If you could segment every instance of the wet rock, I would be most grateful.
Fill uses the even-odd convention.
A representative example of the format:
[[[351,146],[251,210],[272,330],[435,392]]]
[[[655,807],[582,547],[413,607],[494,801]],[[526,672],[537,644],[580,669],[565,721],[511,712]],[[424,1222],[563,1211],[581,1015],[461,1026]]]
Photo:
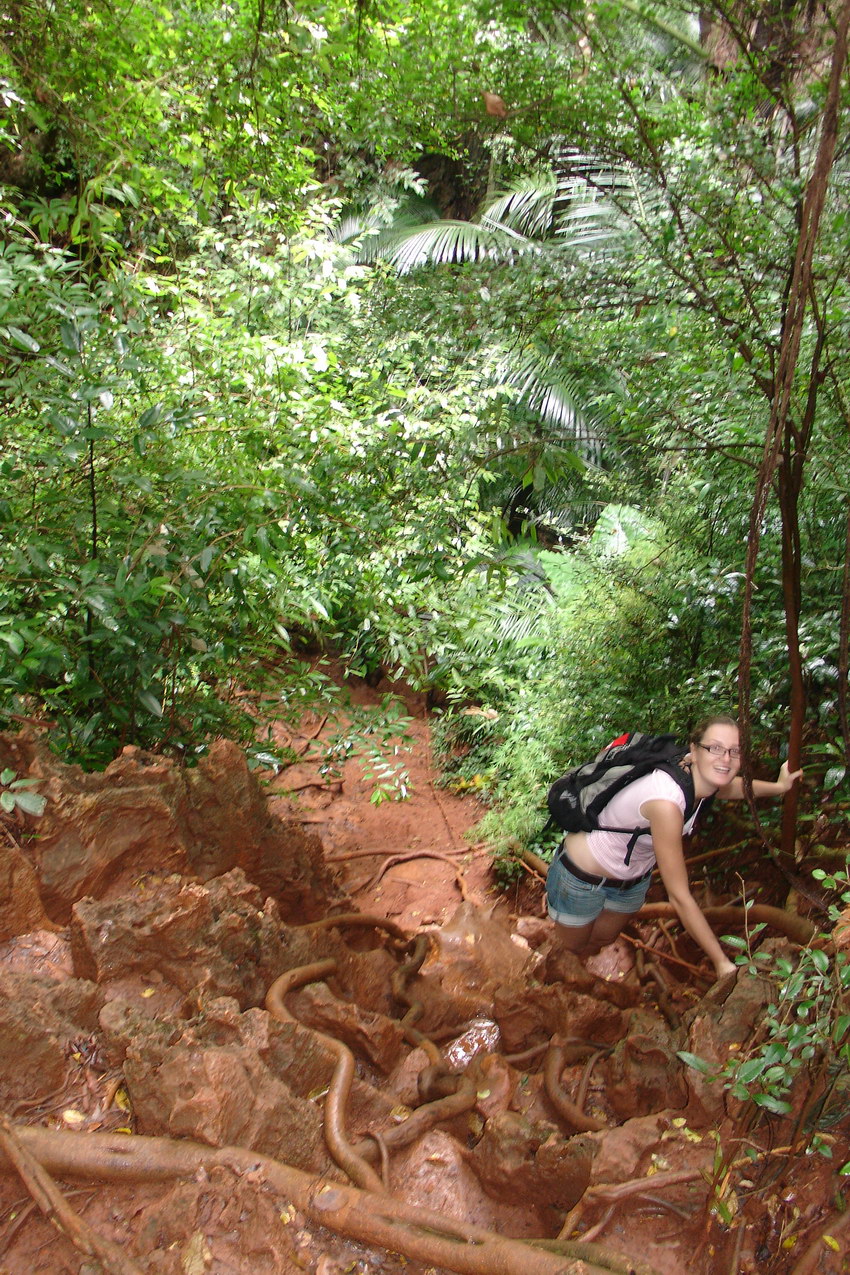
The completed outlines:
[[[4,942],[13,936],[35,930],[49,928],[51,924],[44,909],[40,895],[38,878],[32,865],[20,849],[11,845],[0,844],[0,942]]]
[[[241,1145],[281,1159],[310,1172],[328,1172],[330,1164],[324,1144],[321,1106],[298,1094],[274,1068],[269,1050],[263,1058],[256,1048],[257,1034],[249,1024],[247,1045],[235,1039],[219,1044],[202,1021],[187,1028],[171,1042],[149,1031],[128,1040],[123,1071],[140,1133],[191,1138],[214,1146]],[[312,1053],[315,1065],[309,1077],[320,1090],[333,1071],[333,1057],[306,1040],[303,1032],[299,1042]],[[291,1047],[292,1032],[285,1032]]]
[[[239,1270],[255,1275],[287,1275],[309,1268],[307,1262],[299,1262],[296,1238],[304,1219],[270,1193],[258,1191],[255,1183],[242,1181],[227,1169],[215,1168],[202,1182],[176,1183],[152,1202],[140,1201],[133,1254],[148,1275],[228,1275]]]
[[[516,1196],[512,1202],[494,1200],[484,1189],[459,1143],[443,1131],[433,1130],[405,1152],[393,1157],[391,1180],[391,1192],[399,1198],[420,1204],[445,1216],[517,1237],[544,1233],[540,1215],[534,1204],[516,1204]]]
[[[424,1049],[416,1048],[401,1058],[396,1067],[387,1078],[384,1090],[399,1104],[408,1108],[415,1108],[420,1103],[419,1090],[419,1076],[430,1064],[430,1059]]]
[[[58,981],[73,976],[73,966],[67,932],[49,928],[18,934],[0,945],[0,967],[10,970],[16,970],[38,976],[44,976]]]
[[[583,1133],[567,1139],[551,1125],[533,1122],[521,1114],[505,1111],[487,1120],[483,1135],[467,1158],[479,1179],[493,1198],[511,1203],[519,1199],[533,1200],[537,1208],[551,1206],[564,1211],[569,1210],[583,1195],[589,1183],[596,1145]]]
[[[506,1110],[513,1104],[520,1079],[519,1075],[499,1054],[492,1054],[475,1060],[478,1088],[475,1110],[488,1121]]]
[[[74,1040],[95,1030],[103,999],[99,989],[90,983],[79,980],[55,981],[7,971],[0,971],[0,1105],[27,1099],[44,1098],[64,1083]]]
[[[156,971],[185,993],[200,985],[210,994],[235,996],[243,1005],[260,1004],[270,983],[299,960],[287,959],[288,933],[281,925],[274,902],[263,904],[260,893],[238,869],[204,885],[175,877],[159,884],[152,893],[125,897],[115,902],[79,901],[73,908],[70,931],[75,973],[99,982],[132,973]]]
[[[524,987],[537,960],[527,948],[512,941],[507,921],[493,914],[487,914],[467,902],[459,907],[446,925],[430,933],[433,941],[419,978],[413,981],[410,988],[411,997],[422,1000],[426,1012],[416,1026],[427,1034],[449,1025],[459,1025],[489,1012],[495,991],[503,985]]]
[[[357,1056],[363,1056],[384,1073],[390,1072],[399,1058],[404,1042],[404,1033],[399,1023],[385,1016],[360,1009],[356,1003],[336,998],[325,984],[317,983],[303,988],[291,998],[292,1011],[301,1023],[343,1041]]]
[[[541,981],[547,984],[564,984],[576,990],[623,1008],[633,1006],[639,1000],[640,992],[628,982],[599,977],[572,953],[555,943],[551,948],[541,968]]]
[[[703,1168],[709,1177],[716,1144],[712,1136],[703,1138],[691,1131],[680,1112],[662,1112],[632,1119],[623,1124],[600,1132],[583,1135],[594,1147],[594,1156],[591,1168],[591,1186],[606,1183],[614,1184],[646,1177],[647,1192],[652,1190],[652,1177],[659,1172],[665,1172],[672,1168]],[[696,1188],[686,1182],[682,1187],[665,1188],[665,1196],[689,1198]],[[700,1199],[704,1199],[705,1182],[701,1177],[695,1180]]]
[[[169,1045],[179,1038],[181,1027],[169,1020],[156,1018],[142,1011],[139,1006],[119,998],[107,1002],[100,1011],[98,1022],[102,1038],[105,1057],[112,1066],[122,1066],[131,1044],[145,1042],[147,1047],[151,1041],[164,1047]]]
[[[334,946],[327,949],[339,960],[339,979],[344,984],[348,997],[353,1000],[364,1010],[394,1018],[405,1012],[406,1007],[397,1005],[392,991],[391,978],[397,967],[399,958],[394,957],[385,947],[378,946],[366,951],[352,951],[349,945],[357,936],[355,931],[346,931],[342,936],[334,935]]]
[[[624,1019],[623,1012],[608,1002],[561,984],[545,986],[506,987],[496,990],[493,1002],[493,1013],[501,1031],[505,1050],[508,1054],[519,1052],[535,1044],[547,1041],[556,1033],[564,1039],[572,1037],[603,1043],[612,1043],[622,1035]]]
[[[275,896],[285,915],[307,920],[322,915],[334,893],[332,878],[323,862],[320,842],[294,822],[273,816],[240,748],[228,741],[217,741],[195,769],[186,769],[169,760],[129,747],[101,773],[88,774],[58,761],[41,741],[5,736],[0,739],[0,752],[18,772],[42,779],[39,791],[49,799],[45,812],[33,825],[39,832],[32,853],[42,904],[52,920],[64,924],[75,901],[88,895],[97,895],[129,864],[139,871],[180,872],[205,881],[240,866],[265,895]]]
[[[612,1055],[601,1067],[604,1078],[604,1100],[621,1121],[667,1108],[678,1109],[684,1107],[688,1100],[688,1090],[680,1060],[676,1057],[675,1046],[671,1041],[662,1040],[660,1030],[651,1033],[636,1031],[632,1025],[627,1036],[619,1041]]]
[[[706,1062],[713,1071],[707,1075],[688,1066],[684,1072],[690,1095],[688,1118],[699,1126],[716,1123],[726,1114],[730,1101],[721,1081],[713,1079],[715,1069],[719,1071],[744,1043],[750,1040],[763,1018],[765,1007],[775,995],[775,985],[766,979],[753,975],[739,975],[725,1000],[720,1003],[710,992],[684,1020],[689,1034],[684,1049]],[[763,950],[788,954],[789,948],[786,940],[774,939],[763,944]]]

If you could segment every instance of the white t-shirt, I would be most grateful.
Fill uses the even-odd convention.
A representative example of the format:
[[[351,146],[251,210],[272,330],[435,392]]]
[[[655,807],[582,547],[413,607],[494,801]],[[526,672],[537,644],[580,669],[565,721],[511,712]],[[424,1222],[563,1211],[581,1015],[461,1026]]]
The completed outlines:
[[[656,770],[635,781],[615,795],[599,814],[599,823],[605,827],[627,829],[628,832],[608,832],[598,829],[587,834],[587,845],[604,875],[625,880],[639,878],[655,865],[655,857],[651,835],[647,833],[637,839],[628,866],[624,863],[633,828],[648,825],[650,819],[641,812],[644,804],[652,800],[661,799],[673,802],[684,815],[686,808],[685,796],[679,784],[665,771]],[[699,807],[700,802],[682,829],[685,835],[691,832]]]

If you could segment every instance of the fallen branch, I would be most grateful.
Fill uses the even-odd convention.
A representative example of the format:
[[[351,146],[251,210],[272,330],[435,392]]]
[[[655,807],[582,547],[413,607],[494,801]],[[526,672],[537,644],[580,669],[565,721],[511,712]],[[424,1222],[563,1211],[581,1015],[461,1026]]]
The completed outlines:
[[[703,915],[712,926],[738,926],[751,925],[763,922],[772,929],[782,934],[793,942],[803,945],[809,943],[816,933],[816,928],[808,919],[782,909],[763,904],[755,904],[747,909],[729,905],[702,908]],[[643,906],[631,919],[639,922],[652,919],[679,919],[671,903],[650,903]]]
[[[222,1166],[242,1178],[264,1184],[282,1196],[313,1223],[360,1242],[463,1275],[606,1275],[634,1267],[592,1245],[562,1241],[557,1251],[505,1237],[436,1212],[311,1175],[251,1150],[237,1147],[212,1148],[203,1144],[134,1135],[82,1134],[19,1126],[15,1132],[31,1153],[49,1171],[65,1176],[106,1181],[168,1181],[176,1177],[189,1178]]]
[[[23,1142],[5,1116],[0,1115],[0,1145],[39,1208],[58,1230],[62,1232],[80,1252],[97,1260],[109,1275],[144,1275],[142,1268],[116,1243],[99,1235],[71,1206],[49,1174]]]

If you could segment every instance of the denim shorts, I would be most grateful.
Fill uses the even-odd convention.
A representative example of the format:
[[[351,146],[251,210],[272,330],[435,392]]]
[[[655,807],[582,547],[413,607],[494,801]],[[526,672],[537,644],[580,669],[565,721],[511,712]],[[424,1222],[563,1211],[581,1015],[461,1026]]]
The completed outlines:
[[[603,910],[626,914],[636,913],[642,907],[651,883],[651,873],[636,880],[631,887],[619,889],[604,883],[591,884],[580,879],[557,856],[549,867],[546,882],[546,893],[549,917],[562,925],[577,927],[592,923]]]

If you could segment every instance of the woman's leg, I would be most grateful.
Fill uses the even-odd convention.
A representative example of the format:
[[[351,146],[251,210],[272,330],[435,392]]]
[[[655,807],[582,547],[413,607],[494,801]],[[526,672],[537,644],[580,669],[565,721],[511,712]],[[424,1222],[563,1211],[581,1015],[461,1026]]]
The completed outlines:
[[[555,923],[555,943],[562,949],[581,957],[593,955],[616,940],[627,920],[642,908],[650,883],[648,876],[623,889],[602,885],[591,885],[576,877],[557,857],[551,865],[547,876],[546,891],[549,916]]]
[[[605,902],[601,886],[593,886],[577,878],[557,857],[551,865],[547,874],[546,891],[549,917],[555,922],[555,943],[562,949],[581,956],[586,954],[586,944]]]

